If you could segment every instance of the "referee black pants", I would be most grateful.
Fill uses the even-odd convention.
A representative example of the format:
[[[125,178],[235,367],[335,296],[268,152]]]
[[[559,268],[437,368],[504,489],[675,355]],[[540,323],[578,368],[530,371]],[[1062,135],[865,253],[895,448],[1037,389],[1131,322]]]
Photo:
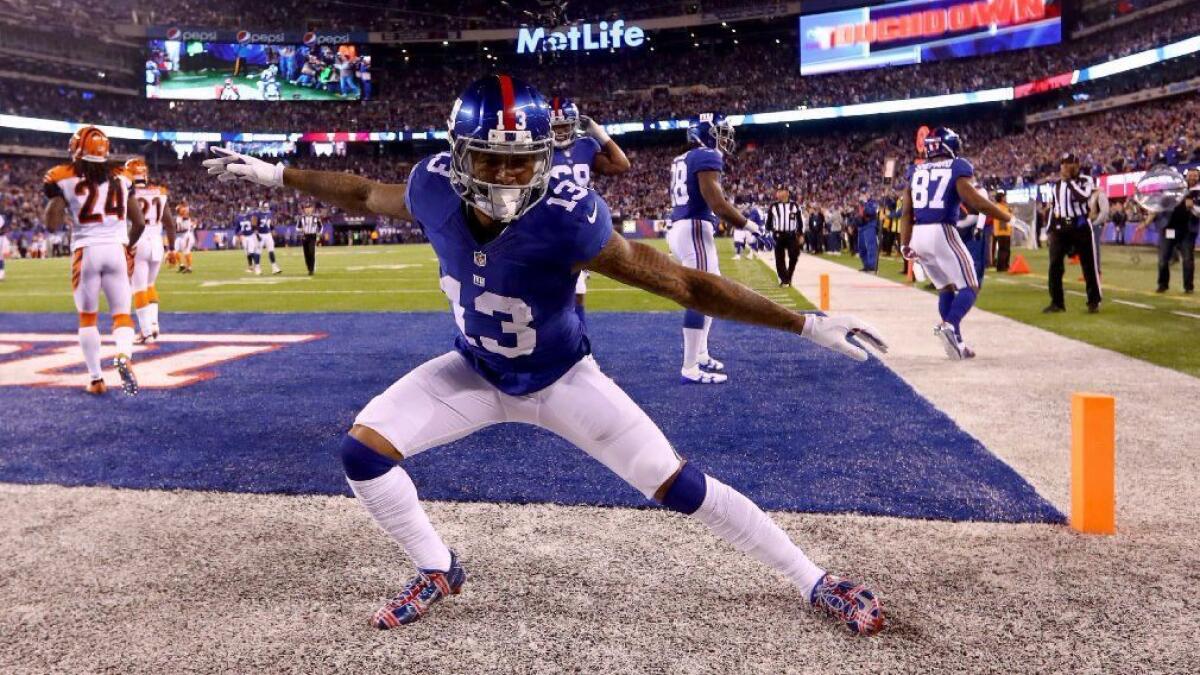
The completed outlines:
[[[1065,307],[1063,284],[1066,257],[1073,254],[1079,257],[1086,286],[1087,302],[1089,306],[1099,305],[1101,298],[1100,284],[1095,254],[1095,242],[1091,226],[1073,227],[1067,224],[1055,228],[1049,234],[1049,267],[1048,284],[1052,306]]]
[[[1195,263],[1194,252],[1197,234],[1185,232],[1178,235],[1175,230],[1169,230],[1174,236],[1167,238],[1167,230],[1159,231],[1159,239],[1158,246],[1159,250],[1158,273],[1158,289],[1163,290],[1169,288],[1170,270],[1170,265],[1174,256],[1174,251],[1178,250],[1181,254],[1183,282],[1184,290],[1190,292],[1194,290]]]
[[[801,246],[797,232],[778,232],[775,253],[777,273],[781,283],[790,284],[799,258]]]
[[[302,243],[305,262],[309,275],[313,274],[315,270],[315,258],[317,235],[313,234],[304,234]]]

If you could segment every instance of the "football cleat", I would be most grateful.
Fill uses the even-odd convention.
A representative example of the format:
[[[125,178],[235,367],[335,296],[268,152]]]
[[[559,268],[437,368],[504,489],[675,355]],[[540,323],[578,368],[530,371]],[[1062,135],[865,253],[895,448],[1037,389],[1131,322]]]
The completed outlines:
[[[942,343],[946,354],[951,360],[960,360],[964,357],[960,350],[958,338],[953,326],[949,322],[944,322],[935,327],[934,333]]]
[[[102,378],[97,378],[90,382],[85,389],[86,393],[96,395],[101,395],[106,393],[107,389],[105,382]]]
[[[813,608],[825,612],[844,624],[854,635],[865,636],[874,635],[884,628],[885,622],[881,604],[871,591],[858,582],[843,579],[827,573],[813,588],[810,598],[810,603]]]
[[[277,266],[273,266],[273,269],[272,274],[274,275],[278,275],[282,274],[282,270],[281,268]]]
[[[725,374],[701,371],[699,367],[695,367],[691,369],[681,369],[681,383],[686,384],[718,384],[725,383],[728,378]]]
[[[424,616],[432,606],[449,595],[458,594],[467,578],[465,570],[460,563],[456,552],[452,551],[450,566],[447,571],[427,570],[418,570],[418,574],[408,582],[403,591],[374,613],[371,622],[378,629],[384,630],[416,622]]]
[[[970,359],[975,358],[976,354],[971,347],[969,347],[964,341],[960,340],[958,342],[958,348],[961,354],[963,359]]]
[[[117,370],[122,382],[122,389],[125,394],[129,396],[133,396],[137,394],[139,390],[138,384],[134,375],[129,357],[123,354],[119,354],[114,358],[113,365]]]
[[[138,345],[144,345],[156,343],[160,334],[156,331],[154,331],[148,335],[144,334],[140,334],[135,338],[134,343]]]
[[[715,372],[723,371],[725,367],[723,363],[710,356],[700,357],[698,361],[698,366],[702,369]]]

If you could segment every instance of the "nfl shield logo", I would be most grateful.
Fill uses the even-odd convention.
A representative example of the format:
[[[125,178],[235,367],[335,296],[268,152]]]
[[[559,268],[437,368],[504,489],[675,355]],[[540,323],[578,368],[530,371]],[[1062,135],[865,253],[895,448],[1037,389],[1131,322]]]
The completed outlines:
[[[487,258],[485,253],[481,251],[475,251],[474,254],[474,264],[479,267],[484,267],[487,262]]]

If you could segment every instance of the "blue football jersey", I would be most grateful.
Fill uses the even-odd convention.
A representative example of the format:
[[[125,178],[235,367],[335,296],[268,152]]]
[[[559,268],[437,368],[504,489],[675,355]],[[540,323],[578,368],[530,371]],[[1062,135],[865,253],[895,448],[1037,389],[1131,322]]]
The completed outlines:
[[[255,231],[253,222],[250,214],[244,214],[246,215],[239,216],[236,222],[238,233],[244,236],[253,235]]]
[[[576,140],[568,148],[555,148],[553,155],[553,165],[551,177],[555,179],[568,179],[582,187],[590,187],[592,166],[595,156],[602,150],[599,142],[590,137],[584,137]]]
[[[255,214],[258,218],[256,231],[260,234],[270,234],[272,231],[273,220],[272,222],[272,213],[269,211],[260,211]]]
[[[957,221],[961,200],[956,188],[957,179],[961,177],[974,177],[973,166],[964,158],[960,158],[947,159],[910,166],[907,179],[912,195],[914,224],[949,224],[954,225]]]
[[[575,309],[576,265],[595,258],[613,233],[609,206],[593,191],[562,179],[551,179],[547,196],[489,243],[479,244],[468,227],[466,207],[450,182],[450,153],[440,153],[417,162],[410,175],[406,199],[409,210],[428,238],[440,263],[440,287],[447,296],[459,331],[454,345],[476,371],[503,392],[513,395],[527,395],[553,383],[592,350]]]
[[[711,208],[704,200],[699,188],[698,173],[704,171],[723,171],[723,157],[718,150],[702,147],[696,147],[673,159],[671,167],[671,186],[672,220],[703,219],[715,224],[717,219]]]
[[[765,217],[762,210],[756,206],[752,206],[745,214],[748,220],[754,223],[762,228],[765,224]]]

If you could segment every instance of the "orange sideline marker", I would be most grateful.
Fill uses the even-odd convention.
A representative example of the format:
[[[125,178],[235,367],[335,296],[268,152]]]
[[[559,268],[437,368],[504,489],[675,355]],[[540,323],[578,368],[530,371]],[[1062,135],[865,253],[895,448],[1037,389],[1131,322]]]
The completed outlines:
[[[1011,263],[1008,272],[1010,275],[1029,274],[1030,270],[1028,264],[1023,255],[1017,255]]]
[[[830,307],[830,299],[829,274],[820,274],[820,290],[819,307],[821,311],[828,311]]]
[[[1071,527],[1081,532],[1095,534],[1115,534],[1115,398],[1107,395],[1077,392],[1072,395],[1071,496]]]

